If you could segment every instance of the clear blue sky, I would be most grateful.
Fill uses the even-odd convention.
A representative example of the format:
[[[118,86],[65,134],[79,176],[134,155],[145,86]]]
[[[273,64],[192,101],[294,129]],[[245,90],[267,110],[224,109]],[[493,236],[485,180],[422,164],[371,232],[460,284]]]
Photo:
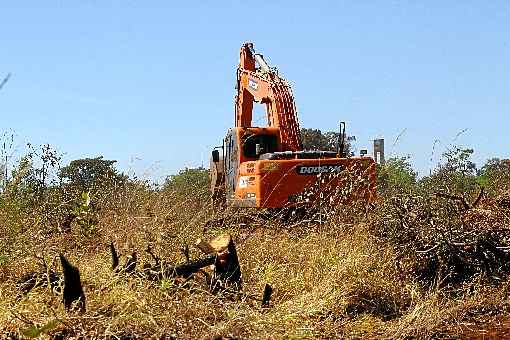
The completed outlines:
[[[11,71],[12,77],[0,93],[0,132],[14,130],[19,143],[50,144],[66,154],[66,160],[100,155],[118,160],[120,168],[159,178],[186,166],[206,165],[211,147],[219,144],[228,127],[232,126],[234,86],[239,48],[244,41],[253,41],[256,48],[292,83],[302,126],[332,130],[340,119],[347,121],[350,134],[357,135],[357,149],[369,146],[372,138],[385,137],[389,155],[411,155],[413,164],[423,174],[438,161],[438,155],[453,143],[475,148],[475,160],[479,165],[489,157],[509,157],[510,73],[510,1],[282,1],[160,1],[90,1],[1,2],[0,7],[0,78]],[[430,160],[435,139],[435,156]],[[394,147],[395,138],[403,132]]]

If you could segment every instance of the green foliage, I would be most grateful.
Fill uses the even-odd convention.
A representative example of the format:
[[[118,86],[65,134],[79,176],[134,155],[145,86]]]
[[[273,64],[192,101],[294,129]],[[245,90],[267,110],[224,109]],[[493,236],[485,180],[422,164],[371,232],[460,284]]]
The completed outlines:
[[[14,166],[9,177],[4,178],[3,194],[0,197],[0,207],[9,230],[16,233],[23,232],[26,228],[38,223],[38,221],[27,221],[36,212],[40,212],[47,207],[48,189],[55,184],[55,176],[56,170],[59,166],[60,157],[55,150],[48,145],[43,145],[39,150],[28,143],[29,152],[21,158],[17,165]]]
[[[55,184],[55,176],[53,176],[59,166],[60,158],[57,152],[48,145],[43,145],[40,150],[36,149],[32,145],[28,144],[29,152],[21,158],[17,165],[14,166],[10,177],[6,178],[4,184],[4,191],[11,195],[15,194],[36,195],[40,198],[48,187]]]
[[[456,147],[451,150],[449,150],[442,155],[443,162],[438,165],[438,166],[431,175],[423,178],[420,182],[422,188],[429,192],[445,191],[448,192],[465,193],[472,192],[477,185],[476,170],[476,165],[469,159],[475,150]]]
[[[81,195],[81,200],[78,201],[74,209],[74,215],[76,216],[76,220],[78,224],[81,228],[85,235],[90,236],[95,232],[98,223],[98,219],[96,211],[92,203],[90,192],[83,192]]]
[[[209,187],[209,171],[201,166],[197,168],[185,168],[184,170],[180,170],[178,174],[169,176],[166,179],[164,185],[164,190],[175,192],[179,194],[197,194],[201,196],[208,195]]]
[[[43,334],[48,332],[54,329],[60,324],[60,320],[51,320],[46,324],[40,327],[33,325],[26,329],[22,331],[22,334],[27,337],[32,338],[36,338]]]
[[[175,285],[175,281],[172,279],[165,278],[161,280],[159,284],[159,289],[163,291],[167,291],[171,289]]]
[[[334,131],[330,131],[323,133],[319,129],[303,128],[300,130],[303,147],[306,150],[319,150],[336,151],[336,148],[340,134]],[[350,145],[347,137],[345,143],[345,150],[348,155],[350,150]]]
[[[380,193],[393,192],[411,192],[416,188],[417,178],[417,173],[413,170],[408,157],[394,157],[389,159],[388,159],[384,165],[378,165],[377,172],[377,179],[378,189]]]
[[[498,191],[506,191],[510,190],[510,160],[506,159],[502,160],[498,158],[491,158],[486,163],[478,172],[477,182],[489,190],[493,192]]]
[[[10,229],[14,232],[18,232],[23,231],[24,220],[37,203],[36,195],[37,189],[29,179],[31,173],[33,173],[32,165],[28,158],[24,157],[12,172],[12,176],[6,183],[3,195],[0,198],[0,207],[2,210]]]
[[[118,172],[114,165],[117,161],[113,160],[106,160],[101,156],[94,158],[89,158],[74,160],[70,162],[71,163],[61,169],[58,176],[65,185],[79,192],[92,192],[96,193],[105,189],[124,185],[128,177]]]
[[[119,204],[121,196],[125,193],[130,182],[127,176],[119,172],[114,165],[117,161],[104,159],[101,155],[99,157],[74,160],[60,170],[58,176],[60,180],[59,189],[65,199],[67,211],[63,214],[68,214],[71,209],[79,217],[86,211],[86,217],[77,221],[88,234],[95,229],[95,224],[90,214],[96,214],[100,209],[107,208],[114,208]],[[93,198],[94,206],[89,206],[83,203],[88,200],[82,196],[88,195],[89,199]],[[79,212],[76,213],[76,206],[78,206]]]
[[[107,206],[112,207],[119,201],[120,193],[124,190],[127,177],[117,171],[113,165],[115,161],[105,160],[100,157],[89,159],[83,159],[72,161],[67,167],[59,168],[60,156],[48,145],[44,145],[40,150],[29,145],[30,152],[21,158],[19,162],[14,168],[10,177],[6,180],[3,192],[0,196],[0,217],[4,222],[7,231],[15,238],[16,234],[23,233],[27,230],[35,228],[44,232],[62,231],[63,224],[68,226],[63,229],[69,230],[69,217],[73,216],[84,234],[90,235],[96,231],[99,208]]]
[[[329,142],[319,129],[312,129],[302,128],[300,132],[301,132],[301,136],[302,140],[303,148],[309,150],[313,150],[326,149],[330,147]]]
[[[443,164],[439,164],[439,171],[447,172],[451,173],[453,172],[457,172],[465,176],[475,175],[476,171],[476,165],[470,159],[471,155],[473,154],[474,150],[469,148],[463,149],[456,146],[454,149],[446,151],[443,155],[443,158],[447,161]]]
[[[4,255],[0,255],[0,266],[7,264],[9,261],[9,257],[8,257]]]

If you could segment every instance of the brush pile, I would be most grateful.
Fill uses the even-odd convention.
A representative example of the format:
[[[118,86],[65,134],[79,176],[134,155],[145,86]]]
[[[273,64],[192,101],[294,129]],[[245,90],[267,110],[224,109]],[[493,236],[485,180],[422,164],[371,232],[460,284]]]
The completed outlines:
[[[510,196],[504,194],[492,199],[487,198],[482,188],[471,204],[465,196],[441,192],[426,195],[401,194],[384,200],[377,210],[373,226],[374,231],[379,240],[383,242],[389,241],[394,248],[397,257],[395,263],[404,275],[414,277],[424,288],[457,288],[460,284],[470,282],[477,277],[494,282],[502,281],[510,272],[510,208],[507,203]]]

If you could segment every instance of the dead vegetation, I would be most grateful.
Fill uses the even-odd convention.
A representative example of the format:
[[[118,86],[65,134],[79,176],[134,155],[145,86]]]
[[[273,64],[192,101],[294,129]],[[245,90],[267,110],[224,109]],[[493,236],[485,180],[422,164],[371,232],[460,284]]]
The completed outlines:
[[[504,166],[482,183],[466,184],[472,177],[458,177],[455,168],[448,176],[442,173],[414,184],[399,177],[404,186],[389,185],[373,205],[346,201],[339,205],[325,204],[296,218],[279,213],[263,214],[232,210],[212,211],[208,206],[206,187],[194,187],[192,179],[162,188],[154,188],[141,181],[123,179],[122,186],[108,186],[106,193],[91,188],[86,194],[67,183],[65,200],[57,204],[62,188],[48,186],[32,206],[19,205],[26,193],[18,188],[2,198],[0,213],[0,330],[15,337],[65,338],[69,337],[154,338],[418,338],[499,337],[510,333],[509,279],[510,219],[507,171]],[[65,286],[71,287],[72,266],[79,270],[81,290],[65,304]],[[65,229],[50,221],[64,220],[71,212],[74,217]],[[354,181],[346,195],[356,190],[356,174],[348,174]],[[395,173],[387,172],[389,182]]]

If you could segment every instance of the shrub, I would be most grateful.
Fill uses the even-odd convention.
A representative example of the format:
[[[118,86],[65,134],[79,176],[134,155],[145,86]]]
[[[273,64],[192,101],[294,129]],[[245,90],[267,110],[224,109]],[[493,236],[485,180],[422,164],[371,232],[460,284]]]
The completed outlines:
[[[443,160],[430,176],[424,177],[420,182],[421,187],[428,192],[437,192],[439,191],[455,193],[462,193],[469,194],[473,192],[477,185],[476,170],[476,165],[470,159],[470,158],[474,151],[473,149],[465,149],[458,147],[456,147],[451,150],[449,150],[442,155]]]
[[[510,189],[510,160],[506,159],[502,160],[498,158],[493,158],[488,160],[484,166],[478,171],[478,175],[477,182],[481,185],[485,187],[491,192],[493,193],[509,191]]]
[[[389,159],[388,159],[384,165],[378,165],[377,170],[377,177],[378,191],[385,194],[400,192],[409,192],[416,189],[417,179],[417,173],[413,170],[408,157],[394,157]]]
[[[197,168],[187,168],[180,170],[178,174],[168,176],[165,181],[164,186],[164,190],[173,192],[182,195],[188,195],[193,194],[203,198],[209,196],[209,171],[201,166]]]
[[[323,133],[318,129],[306,128],[302,128],[300,131],[303,147],[306,150],[323,150],[336,151],[338,140],[340,135],[339,132],[330,131]],[[344,150],[346,154],[350,154],[351,148],[349,142],[350,138],[346,138],[345,143]]]
[[[62,184],[71,190],[80,193],[87,192],[91,192],[97,195],[108,192],[110,190],[123,186],[127,180],[127,176],[119,172],[114,166],[116,160],[106,160],[101,156],[94,158],[89,158],[73,160],[70,164],[64,167],[60,170],[58,175]]]

